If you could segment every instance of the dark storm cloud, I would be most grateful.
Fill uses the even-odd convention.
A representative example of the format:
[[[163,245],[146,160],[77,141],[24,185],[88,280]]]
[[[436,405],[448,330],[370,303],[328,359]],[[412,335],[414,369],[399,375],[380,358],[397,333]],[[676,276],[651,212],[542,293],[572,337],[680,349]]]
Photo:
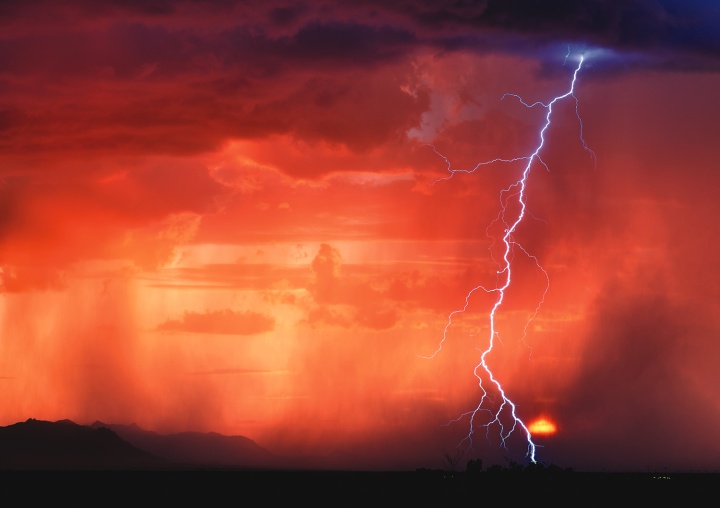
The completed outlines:
[[[63,27],[62,32],[95,25],[81,20],[100,19],[119,30],[123,48],[134,55],[140,46],[148,59],[167,62],[179,59],[188,63],[187,52],[232,58],[252,55],[259,60],[268,57],[293,65],[293,57],[311,66],[331,62],[337,65],[361,65],[398,56],[416,46],[443,49],[469,48],[478,51],[499,50],[542,53],[554,45],[572,44],[586,48],[600,47],[647,57],[652,65],[718,69],[720,63],[720,36],[716,28],[720,22],[720,5],[710,0],[683,1],[679,0],[577,1],[569,0],[495,0],[457,1],[437,0],[386,2],[371,0],[356,2],[345,1],[289,4],[280,2],[216,1],[210,2],[84,2],[68,7],[58,2],[34,2],[0,9],[0,23],[38,11],[57,11],[75,23]],[[214,40],[194,30],[192,19],[197,20],[197,27],[211,18],[212,33],[221,35]],[[83,45],[78,40],[75,49],[83,62],[96,45]],[[61,48],[72,43],[72,36]]]
[[[311,22],[290,36],[273,37],[262,28],[240,24],[234,27],[201,34],[191,28],[179,28],[119,19],[100,31],[93,26],[70,28],[59,32],[0,39],[0,74],[49,74],[65,76],[103,77],[117,79],[158,78],[213,71],[239,72],[246,76],[277,77],[292,69],[339,70],[399,60],[405,56],[410,46],[417,43],[412,33],[392,26],[373,26],[350,22]]]
[[[308,12],[308,7],[302,4],[297,4],[295,5],[271,8],[268,14],[269,20],[273,23],[280,26],[286,26],[298,21],[302,14]]]
[[[59,7],[68,8],[73,12],[81,13],[85,16],[98,17],[123,13],[155,17],[171,15],[184,6],[201,3],[196,0],[185,1],[167,0],[107,0],[98,2],[91,0],[79,0],[70,3],[56,0],[27,0],[23,2],[0,2],[0,17],[7,16],[40,8],[55,8]],[[227,7],[236,4],[239,0],[213,0],[204,3],[211,8]]]
[[[382,22],[367,24],[354,20],[311,17],[286,33],[275,33],[262,11],[252,20],[238,15],[237,22],[222,22],[212,17],[212,8],[205,11],[207,26],[172,13],[158,19],[127,14],[126,10],[112,18],[103,10],[75,19],[57,3],[35,3],[37,11],[74,19],[74,23],[47,25],[28,8],[16,11],[15,23],[7,13],[0,17],[0,28],[8,28],[0,39],[0,86],[6,89],[5,99],[0,101],[0,129],[7,134],[0,143],[25,154],[29,148],[67,147],[106,151],[121,147],[139,152],[194,153],[215,149],[227,137],[259,137],[286,132],[313,139],[329,135],[333,142],[349,143],[360,132],[355,148],[363,149],[383,143],[385,137],[412,128],[428,105],[426,94],[409,95],[400,89],[410,71],[406,58],[418,42],[411,31]],[[269,10],[266,16],[289,24],[307,9],[277,8]],[[388,64],[393,66],[397,84],[375,79]],[[405,105],[389,120],[384,116],[392,103]],[[352,108],[367,112],[368,104],[379,104],[367,119]],[[345,85],[345,72],[361,72]],[[95,139],[96,125],[106,129]],[[343,117],[332,114],[332,108],[343,111]]]
[[[284,56],[291,57],[298,57],[315,61],[326,61],[337,63],[367,64],[376,61],[400,56],[400,50],[404,46],[415,42],[415,37],[409,32],[386,26],[374,27],[350,23],[329,23],[327,24],[312,24],[304,27],[296,34],[291,43],[287,45]]]
[[[716,28],[720,22],[720,5],[709,0],[688,2],[680,0],[653,1],[647,0],[612,1],[594,0],[579,2],[571,0],[485,0],[462,2],[450,2],[438,0],[427,0],[423,2],[408,2],[395,8],[408,12],[421,27],[440,36],[439,40],[451,46],[483,46],[490,43],[496,49],[492,39],[500,35],[516,35],[518,39],[502,37],[505,49],[529,51],[534,44],[536,53],[545,45],[561,43],[613,49],[620,52],[640,53],[649,58],[649,65],[718,70],[720,66],[720,34]],[[465,34],[442,39],[459,30]]]
[[[7,105],[0,102],[0,129],[7,134],[4,141],[26,152],[29,141],[42,148],[49,132],[64,133],[55,144],[74,147],[81,141],[66,138],[71,132],[81,132],[83,148],[109,149],[111,144],[134,147],[137,152],[153,151],[190,153],[211,150],[228,137],[263,137],[273,133],[290,133],[313,140],[324,136],[344,144],[359,131],[363,132],[354,149],[367,149],[416,125],[428,102],[423,94],[403,95],[396,86],[394,94],[358,81],[388,71],[405,84],[412,72],[410,64],[418,51],[463,49],[479,52],[514,52],[547,61],[546,72],[560,72],[557,63],[570,44],[594,52],[589,72],[658,66],[692,69],[720,69],[720,37],[715,29],[720,21],[720,8],[708,2],[653,2],[633,0],[627,2],[515,1],[453,2],[441,1],[407,2],[388,5],[369,0],[365,2],[339,2],[304,4],[233,2],[163,2],[150,3],[90,2],[67,5],[57,2],[34,2],[0,10],[0,87],[4,88]],[[353,104],[365,108],[364,102],[380,103],[376,95],[406,105],[396,122],[350,116]],[[117,126],[101,141],[84,134],[84,128],[100,124]],[[352,79],[358,89],[349,93],[334,83],[352,71],[364,73]],[[324,97],[341,97],[332,107],[344,116],[327,119]],[[53,100],[66,102],[65,107],[47,105]],[[287,106],[305,94],[305,103]],[[129,87],[121,92],[110,87],[114,84]],[[206,123],[198,133],[198,117]],[[337,108],[343,97],[347,108]]]

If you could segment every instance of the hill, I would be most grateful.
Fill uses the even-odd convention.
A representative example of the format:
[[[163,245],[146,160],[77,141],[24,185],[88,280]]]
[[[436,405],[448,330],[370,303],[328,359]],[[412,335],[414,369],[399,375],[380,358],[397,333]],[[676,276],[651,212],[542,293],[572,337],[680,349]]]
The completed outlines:
[[[122,439],[114,432],[107,428],[93,428],[77,424],[69,420],[53,422],[32,419],[0,428],[0,469],[112,469],[162,467],[167,462],[139,449]]]

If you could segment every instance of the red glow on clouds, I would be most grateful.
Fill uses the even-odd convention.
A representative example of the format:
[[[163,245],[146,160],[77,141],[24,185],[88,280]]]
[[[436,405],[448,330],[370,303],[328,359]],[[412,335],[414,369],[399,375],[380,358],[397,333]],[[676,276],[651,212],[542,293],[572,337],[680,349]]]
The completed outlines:
[[[502,164],[433,184],[447,174],[445,162],[426,145],[431,142],[461,170],[483,160],[514,157],[535,147],[543,113],[501,98],[506,91],[542,102],[567,86],[566,43],[525,55],[524,23],[487,30],[468,21],[495,11],[470,5],[451,8],[426,2],[441,21],[430,27],[426,10],[325,2],[296,8],[277,2],[161,2],[153,9],[140,2],[79,2],[65,6],[43,0],[2,8],[0,21],[0,426],[31,418],[132,423],[158,431],[202,430],[245,435],[278,452],[339,453],[354,467],[432,467],[467,434],[466,422],[447,424],[477,405],[479,391],[474,373],[493,297],[478,294],[454,320],[442,352],[431,361],[421,358],[436,349],[450,312],[463,306],[468,289],[497,281],[497,250],[485,232],[498,215],[499,191],[518,179],[512,166]],[[516,235],[548,272],[551,286],[541,310],[526,328],[547,283],[532,260],[519,260],[497,321],[498,345],[488,359],[524,418],[547,411],[564,424],[551,455],[569,465],[701,461],[720,455],[720,447],[701,441],[720,421],[716,367],[720,321],[717,143],[720,74],[660,69],[609,70],[589,60],[576,88],[586,139],[599,158],[596,171],[579,143],[574,104],[558,108],[542,157],[548,168],[533,172],[527,187],[528,215]],[[640,451],[631,458],[613,456],[608,443],[631,442]],[[507,30],[508,49],[497,48],[497,30]],[[542,434],[553,422],[540,419],[533,433]],[[477,455],[500,453],[477,443]]]

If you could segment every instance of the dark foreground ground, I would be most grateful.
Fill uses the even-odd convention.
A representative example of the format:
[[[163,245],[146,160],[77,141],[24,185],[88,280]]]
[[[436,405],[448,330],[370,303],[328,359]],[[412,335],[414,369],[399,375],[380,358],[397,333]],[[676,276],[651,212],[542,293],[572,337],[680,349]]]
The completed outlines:
[[[186,506],[274,506],[279,504],[308,502],[316,506],[383,506],[387,505],[450,506],[460,502],[472,502],[474,506],[503,503],[507,506],[529,503],[539,506],[617,506],[639,501],[644,506],[677,504],[684,506],[699,505],[720,506],[720,473],[571,473],[536,475],[521,473],[449,473],[437,471],[393,472],[340,472],[262,471],[188,469],[167,471],[160,470],[104,471],[56,470],[52,471],[0,470],[0,489],[3,506],[93,506],[110,504],[114,506],[167,506],[172,502]]]

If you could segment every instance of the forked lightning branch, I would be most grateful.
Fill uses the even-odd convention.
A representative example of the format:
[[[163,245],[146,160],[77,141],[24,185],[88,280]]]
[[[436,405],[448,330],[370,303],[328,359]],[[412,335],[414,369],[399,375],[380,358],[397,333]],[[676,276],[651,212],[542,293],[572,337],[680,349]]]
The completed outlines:
[[[492,426],[498,428],[502,447],[514,432],[522,432],[527,442],[527,456],[531,462],[536,463],[536,445],[529,427],[519,414],[516,404],[505,390],[501,381],[493,372],[488,356],[493,350],[498,337],[496,320],[505,300],[507,290],[513,284],[522,284],[523,280],[514,280],[513,275],[513,259],[518,252],[532,260],[545,276],[547,284],[530,321],[537,315],[549,288],[549,278],[538,259],[524,248],[515,237],[516,231],[526,216],[528,180],[532,170],[538,164],[548,168],[541,156],[546,140],[546,135],[553,119],[553,107],[562,101],[575,100],[575,111],[579,124],[579,139],[584,149],[595,159],[595,155],[584,140],[582,121],[579,114],[578,100],[575,94],[575,86],[584,61],[584,56],[580,54],[567,91],[546,102],[528,103],[517,94],[506,94],[501,98],[515,98],[526,108],[544,108],[546,112],[544,122],[538,131],[538,143],[531,153],[510,159],[498,158],[476,164],[472,169],[454,169],[449,159],[430,146],[447,164],[448,176],[437,180],[436,184],[446,181],[462,174],[473,173],[485,167],[500,164],[521,164],[523,168],[519,178],[513,183],[500,191],[500,208],[497,220],[503,223],[500,246],[503,253],[502,258],[498,260],[497,283],[494,287],[478,285],[469,290],[462,307],[450,313],[441,339],[435,352],[423,358],[432,358],[440,353],[447,338],[455,317],[466,312],[475,293],[480,292],[494,295],[495,299],[489,313],[488,334],[481,350],[479,362],[472,372],[477,379],[481,397],[474,408],[460,415],[453,422],[469,419],[469,429],[465,440],[470,448],[473,442],[473,436],[477,428],[485,428],[486,434]],[[490,390],[499,396],[498,403],[492,404]]]

